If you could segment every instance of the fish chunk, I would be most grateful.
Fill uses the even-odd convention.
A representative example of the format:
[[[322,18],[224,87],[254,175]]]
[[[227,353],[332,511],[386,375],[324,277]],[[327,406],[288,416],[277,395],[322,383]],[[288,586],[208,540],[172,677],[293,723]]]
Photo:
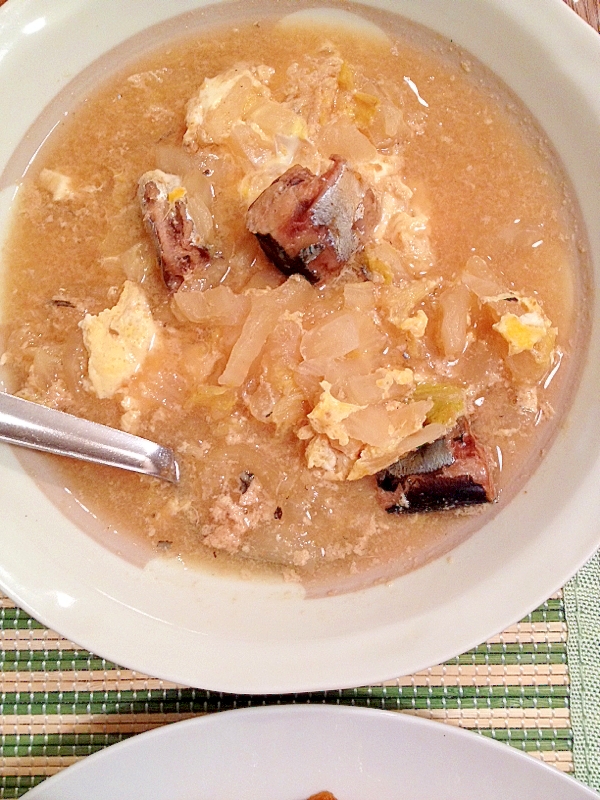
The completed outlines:
[[[373,190],[341,157],[332,155],[333,165],[321,176],[314,175],[311,171],[295,164],[268,187],[250,206],[247,216],[247,227],[257,238],[264,252],[279,270],[287,275],[296,273],[301,274],[314,284],[337,274],[359,248],[365,238],[374,228],[378,215],[377,202]]]
[[[152,169],[140,177],[138,184],[138,196],[145,225],[152,238],[159,260],[165,285],[169,291],[174,292],[180,287],[186,277],[199,268],[205,269],[209,261],[209,252],[203,243],[188,209],[186,195],[179,176]]]
[[[462,418],[452,432],[442,439],[427,445],[410,454],[377,475],[377,482],[379,489],[379,499],[388,513],[414,513],[424,511],[436,511],[491,502],[496,500],[491,468],[488,459],[471,432],[467,420]]]

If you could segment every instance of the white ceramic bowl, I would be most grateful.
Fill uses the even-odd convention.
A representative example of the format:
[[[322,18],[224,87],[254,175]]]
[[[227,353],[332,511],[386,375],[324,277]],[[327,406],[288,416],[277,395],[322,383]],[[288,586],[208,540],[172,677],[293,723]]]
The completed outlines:
[[[241,800],[302,800],[322,790],[329,790],[340,800],[480,800],[548,800],[591,800],[598,795],[571,778],[506,745],[460,729],[395,712],[331,706],[287,705],[222,712],[159,728],[107,748],[42,783],[26,796],[32,800],[121,800],[221,800],[232,796]]]
[[[526,486],[498,516],[448,556],[392,582],[345,595],[306,600],[298,587],[214,577],[157,561],[142,569],[110,552],[65,519],[24,472],[9,447],[0,451],[0,586],[28,612],[75,642],[127,667],[185,684],[223,691],[263,693],[315,690],[377,682],[438,663],[475,645],[520,618],[554,592],[586,561],[600,542],[600,315],[595,303],[590,352],[575,400],[549,453]],[[524,100],[551,139],[575,188],[590,239],[597,292],[600,271],[600,38],[558,0],[402,0],[371,0],[366,4],[394,10],[451,38],[483,61]],[[0,10],[0,70],[2,121],[0,128],[0,171],[45,105],[95,59],[147,27],[204,4],[201,0],[60,0],[10,0]],[[14,190],[5,186],[0,196],[0,236],[5,225]]]

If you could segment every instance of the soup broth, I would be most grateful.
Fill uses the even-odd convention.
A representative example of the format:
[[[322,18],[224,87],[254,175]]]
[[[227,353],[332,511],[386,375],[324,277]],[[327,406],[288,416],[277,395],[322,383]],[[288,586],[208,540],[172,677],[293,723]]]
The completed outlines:
[[[271,19],[257,8],[255,20],[173,41],[107,80],[68,115],[34,159],[19,189],[12,228],[4,252],[6,288],[4,365],[19,396],[152,439],[175,449],[182,470],[179,486],[93,465],[40,456],[76,500],[100,521],[108,539],[131,537],[156,553],[254,574],[273,572],[287,578],[332,587],[349,575],[365,581],[399,575],[455,547],[522,484],[545,448],[564,406],[582,332],[580,235],[569,190],[545,140],[524,108],[486,70],[454,46],[390,17],[385,26],[391,38]],[[440,479],[455,482],[460,448],[471,442],[480,476],[469,475],[469,492],[436,500]],[[416,468],[413,456],[432,458],[434,441],[446,448],[439,464]],[[302,219],[303,246],[282,239],[293,217],[296,240]],[[314,189],[316,200],[293,195]]]

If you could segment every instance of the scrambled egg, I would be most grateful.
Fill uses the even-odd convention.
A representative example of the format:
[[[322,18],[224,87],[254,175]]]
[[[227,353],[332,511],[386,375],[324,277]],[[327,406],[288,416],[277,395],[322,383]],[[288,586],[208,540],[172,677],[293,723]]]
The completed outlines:
[[[320,468],[332,473],[336,468],[337,460],[336,453],[332,447],[327,436],[323,435],[316,435],[309,443],[306,450],[306,456],[308,468]]]
[[[273,74],[271,68],[261,66],[250,69],[231,69],[213,78],[206,78],[197,94],[188,103],[186,118],[186,130],[183,140],[185,145],[193,150],[202,144],[221,144],[232,142],[235,149],[244,153],[250,163],[245,165],[246,173],[240,185],[241,196],[249,205],[269,185],[287,170],[296,158],[301,141],[306,139],[308,132],[306,121],[287,104],[277,102],[271,98],[271,91],[265,82]]]
[[[149,304],[143,291],[138,284],[126,280],[119,300],[113,308],[106,309],[95,316],[88,314],[79,324],[82,330],[84,343],[89,355],[88,372],[92,387],[97,396],[102,399],[110,398],[140,369],[157,336],[157,328],[152,316]]]
[[[383,395],[383,399],[389,399],[391,388],[395,385],[404,386],[411,385],[414,380],[414,373],[410,368],[400,369],[382,369],[377,372],[383,373],[382,377],[376,380],[376,384],[382,391]]]
[[[546,337],[551,330],[551,321],[547,318],[538,302],[532,298],[516,296],[520,304],[527,309],[526,313],[519,315],[510,312],[502,315],[500,319],[493,327],[507,342],[509,346],[509,356],[516,355],[525,351],[534,351],[535,347]],[[496,298],[489,298],[493,301]]]
[[[493,328],[499,332],[508,343],[509,347],[509,355],[515,355],[524,351],[530,351],[546,334],[550,326],[544,318],[538,313],[530,312],[519,317],[511,313],[504,314],[498,323],[494,324]]]
[[[338,441],[343,447],[349,443],[349,436],[342,421],[357,411],[365,409],[367,407],[337,400],[331,393],[331,384],[324,380],[320,385],[323,390],[316,406],[307,416],[313,429],[316,433],[325,434],[329,439]]]
[[[249,69],[233,68],[212,78],[205,78],[197,94],[188,102],[186,117],[186,125],[187,129],[183,139],[184,145],[195,146],[198,140],[205,143],[222,143],[223,139],[229,134],[231,127],[240,118],[231,118],[224,132],[226,136],[215,139],[203,128],[208,113],[217,109],[236,87],[245,95],[270,97],[270,90],[258,80]]]
[[[52,198],[54,202],[61,202],[73,198],[75,194],[72,187],[72,182],[71,178],[57,171],[44,168],[40,173],[39,178],[39,182],[42,187],[52,194]]]
[[[141,412],[138,401],[134,398],[126,395],[121,401],[121,406],[125,412],[121,416],[121,422],[120,422],[122,430],[131,433],[136,433],[141,419]]]
[[[414,315],[404,320],[400,325],[401,330],[411,333],[414,338],[420,338],[424,335],[428,322],[428,318],[423,310],[419,309]]]

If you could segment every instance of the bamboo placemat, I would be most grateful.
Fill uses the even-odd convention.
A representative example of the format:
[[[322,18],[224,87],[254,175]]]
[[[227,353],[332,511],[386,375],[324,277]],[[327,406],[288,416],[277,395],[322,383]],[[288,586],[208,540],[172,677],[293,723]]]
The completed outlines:
[[[581,781],[600,792],[600,550],[590,560],[564,588],[565,611],[568,628],[567,657],[570,669],[570,703],[573,734],[573,762],[575,775]]]
[[[78,647],[33,620],[5,597],[0,597],[0,798],[17,797],[48,776],[98,750],[140,732],[189,717],[233,708],[276,703],[328,703],[367,706],[408,713],[466,728],[510,744],[568,773],[573,771],[566,628],[563,597],[559,593],[519,623],[480,646],[440,666],[379,685],[304,695],[243,696],[188,689],[121,668]]]

